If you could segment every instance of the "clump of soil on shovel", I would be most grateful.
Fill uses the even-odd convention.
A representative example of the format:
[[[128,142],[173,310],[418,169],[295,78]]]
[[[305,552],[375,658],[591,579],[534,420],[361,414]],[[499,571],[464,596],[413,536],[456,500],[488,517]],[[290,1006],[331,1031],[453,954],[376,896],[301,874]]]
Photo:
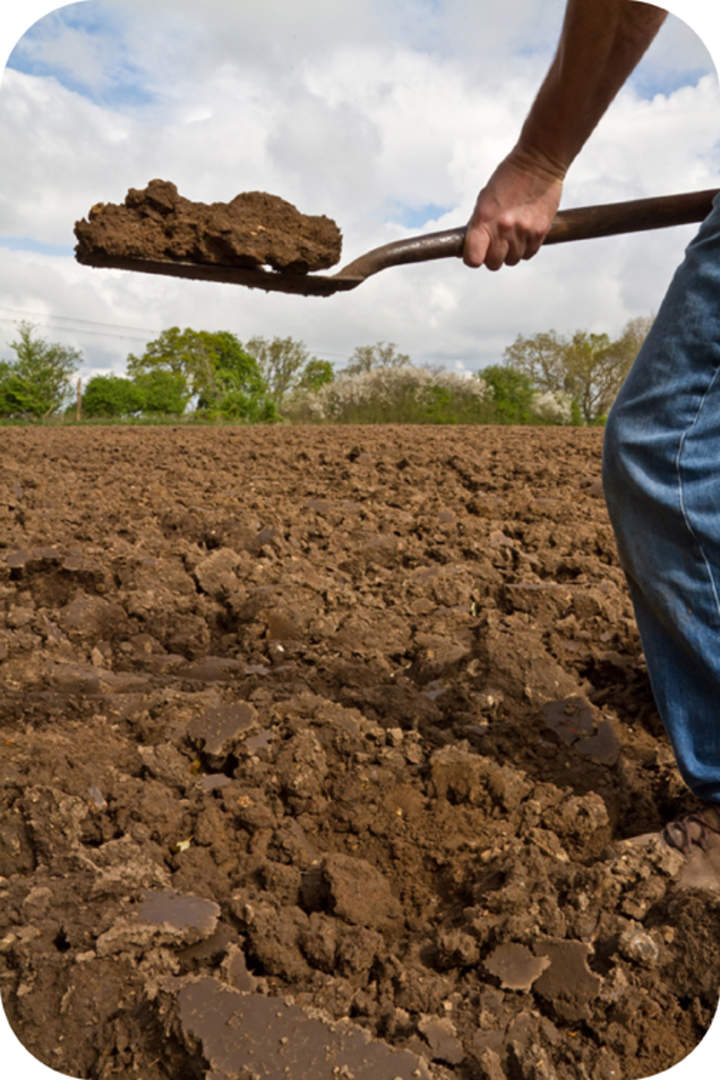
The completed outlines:
[[[290,203],[277,196],[257,191],[238,194],[229,202],[201,203],[182,197],[172,182],[154,178],[144,190],[130,188],[123,204],[99,203],[92,207],[87,218],[75,223],[76,257],[82,263],[97,264],[107,257],[152,260],[167,260],[239,266],[254,268],[267,264],[278,271],[301,274],[330,267],[339,261],[341,250],[341,232],[333,220],[324,215],[305,215]]]

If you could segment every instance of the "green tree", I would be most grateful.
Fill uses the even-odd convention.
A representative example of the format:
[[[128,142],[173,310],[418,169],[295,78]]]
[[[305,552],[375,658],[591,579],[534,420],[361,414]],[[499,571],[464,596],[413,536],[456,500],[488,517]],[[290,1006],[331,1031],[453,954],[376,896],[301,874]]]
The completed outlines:
[[[261,395],[250,395],[239,389],[230,388],[224,394],[219,403],[211,412],[226,419],[240,419],[251,422],[272,422],[278,420],[279,416],[276,406],[269,396]]]
[[[231,418],[253,421],[276,418],[276,411],[273,406],[267,383],[255,358],[231,332],[221,331],[212,335],[217,357],[217,364],[214,374],[214,386],[207,399],[198,401],[198,407]]]
[[[313,362],[318,363],[310,355],[304,343],[295,340],[290,337],[281,338],[276,336],[271,340],[256,335],[246,342],[246,348],[255,360],[267,385],[271,399],[279,408],[285,396],[297,387],[302,377],[302,372]]]
[[[10,377],[11,373],[10,364],[6,361],[0,360],[0,416],[10,416],[12,411],[10,399],[6,397],[5,388]]]
[[[177,327],[171,327],[147,344],[142,355],[138,357],[131,353],[127,358],[127,373],[131,379],[152,371],[160,370],[183,376],[191,394],[200,394],[208,382],[212,380],[215,356],[211,351],[206,334],[189,329],[181,330]]]
[[[410,365],[411,361],[408,355],[397,352],[397,346],[393,343],[378,342],[373,345],[360,346],[356,347],[347,364],[343,370],[343,374],[352,375],[360,374],[381,367],[400,367]]]
[[[296,389],[300,392],[312,392],[317,390],[322,386],[333,381],[335,374],[334,367],[330,361],[313,358],[306,363],[299,376]]]
[[[597,423],[606,415],[632,364],[637,351],[647,331],[649,320],[634,319],[627,324],[619,338],[613,341],[606,333],[597,334],[579,330],[570,337],[561,337],[554,330],[529,337],[520,336],[505,350],[504,361],[507,366],[528,376],[535,389],[568,395],[572,402],[574,415],[587,425]]]
[[[251,419],[268,414],[268,388],[256,361],[233,334],[227,331],[210,332],[172,327],[148,344],[142,356],[128,355],[127,372],[136,383],[153,373],[171,375],[183,381],[175,383],[175,395],[185,396],[185,401],[195,398],[196,408],[210,416],[231,414],[240,418]],[[166,380],[163,386],[168,393],[172,385]]]
[[[0,366],[0,415],[20,417],[26,416],[40,418],[57,413],[72,391],[71,379],[82,359],[80,351],[35,336],[33,324],[21,321],[18,325],[18,338],[10,343],[10,348],[15,353],[16,359],[2,362]]]
[[[506,365],[495,364],[487,367],[477,373],[477,377],[484,381],[490,390],[492,408],[495,422],[507,424],[524,424],[532,422],[532,404],[535,391],[531,377],[525,372]]]
[[[189,395],[185,379],[181,373],[158,369],[137,375],[132,382],[140,396],[142,412],[166,415],[182,415],[188,403]]]
[[[143,393],[137,383],[127,378],[111,374],[93,376],[86,385],[82,402],[84,414],[90,417],[114,417],[127,416],[142,411],[145,401]]]

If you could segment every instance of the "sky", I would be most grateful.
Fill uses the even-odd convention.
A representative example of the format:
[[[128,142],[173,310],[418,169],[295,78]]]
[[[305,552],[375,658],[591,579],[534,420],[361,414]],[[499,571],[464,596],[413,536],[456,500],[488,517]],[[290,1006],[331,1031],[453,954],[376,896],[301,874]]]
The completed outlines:
[[[125,371],[125,358],[170,325],[230,330],[240,337],[287,335],[303,340],[313,354],[342,367],[356,346],[390,340],[415,361],[471,372],[498,361],[515,337],[551,329],[619,333],[627,319],[655,312],[694,226],[552,247],[514,269],[469,271],[457,260],[387,270],[350,293],[322,299],[267,294],[236,287],[84,268],[73,261],[73,223],[98,201],[121,202],[129,187],[143,187],[153,176],[173,180],[185,197],[227,201],[240,191],[262,189],[289,199],[306,213],[328,213],[344,232],[344,261],[390,239],[464,224],[480,187],[512,144],[553,53],[564,0],[210,0],[84,0],[44,14],[53,4],[39,0],[4,0],[0,21],[0,62],[10,56],[0,84],[0,358],[8,357],[19,319],[31,322],[42,336],[82,351],[82,374]],[[564,207],[720,186],[719,95],[713,57],[720,57],[720,20],[708,0],[667,0],[673,15],[567,175]],[[674,1080],[698,1080],[715,1074],[720,1033],[720,1011],[709,1035],[690,1058],[660,1076]],[[43,1080],[59,1076],[21,1051],[0,1011],[0,1057],[13,1076]]]
[[[173,0],[83,0],[44,15],[13,45],[0,87],[0,145],[4,146],[0,195],[0,357],[7,355],[21,318],[33,323],[40,335],[82,351],[82,374],[125,371],[126,357],[171,325],[234,332],[242,342],[253,336],[291,336],[341,369],[357,345],[391,341],[414,362],[473,372],[499,359],[518,334],[581,329],[619,334],[630,317],[653,314],[694,227],[557,246],[514,268],[470,271],[457,259],[385,271],[350,293],[320,299],[264,293],[246,288],[82,267],[73,260],[73,224],[97,202],[122,202],[129,187],[143,187],[153,177],[172,180],[187,198],[222,202],[245,190],[265,190],[288,199],[306,213],[327,213],[342,227],[344,262],[390,239],[465,224],[479,188],[512,145],[553,53],[564,9],[562,0],[310,0],[290,5],[286,0]],[[718,186],[718,83],[710,54],[695,33],[673,15],[567,175],[563,207]]]

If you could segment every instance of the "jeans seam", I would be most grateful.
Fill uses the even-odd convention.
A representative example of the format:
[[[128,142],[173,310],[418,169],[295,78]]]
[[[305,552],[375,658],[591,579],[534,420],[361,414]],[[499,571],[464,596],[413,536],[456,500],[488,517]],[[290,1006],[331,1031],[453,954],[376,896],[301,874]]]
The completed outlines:
[[[717,590],[709,559],[692,525],[686,505],[683,486],[681,458],[685,445],[686,439],[697,423],[707,398],[711,391],[720,373],[720,365],[717,365],[711,378],[701,398],[693,420],[681,435],[675,459],[680,508],[686,528],[696,544],[706,570],[718,614],[720,616],[720,597]]]

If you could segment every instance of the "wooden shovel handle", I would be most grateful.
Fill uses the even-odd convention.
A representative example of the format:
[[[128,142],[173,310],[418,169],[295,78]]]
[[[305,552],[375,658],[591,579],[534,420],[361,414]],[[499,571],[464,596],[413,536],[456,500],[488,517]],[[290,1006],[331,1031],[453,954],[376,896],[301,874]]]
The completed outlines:
[[[548,244],[648,230],[702,221],[710,211],[713,199],[718,193],[718,188],[694,192],[563,210],[558,213],[544,242]]]
[[[544,242],[550,244],[653,229],[702,221],[710,211],[713,199],[720,189],[702,191],[575,208],[559,211]],[[368,252],[341,269],[332,280],[338,283],[357,283],[378,272],[389,267],[462,255],[466,228],[462,227],[411,237],[389,243]]]

